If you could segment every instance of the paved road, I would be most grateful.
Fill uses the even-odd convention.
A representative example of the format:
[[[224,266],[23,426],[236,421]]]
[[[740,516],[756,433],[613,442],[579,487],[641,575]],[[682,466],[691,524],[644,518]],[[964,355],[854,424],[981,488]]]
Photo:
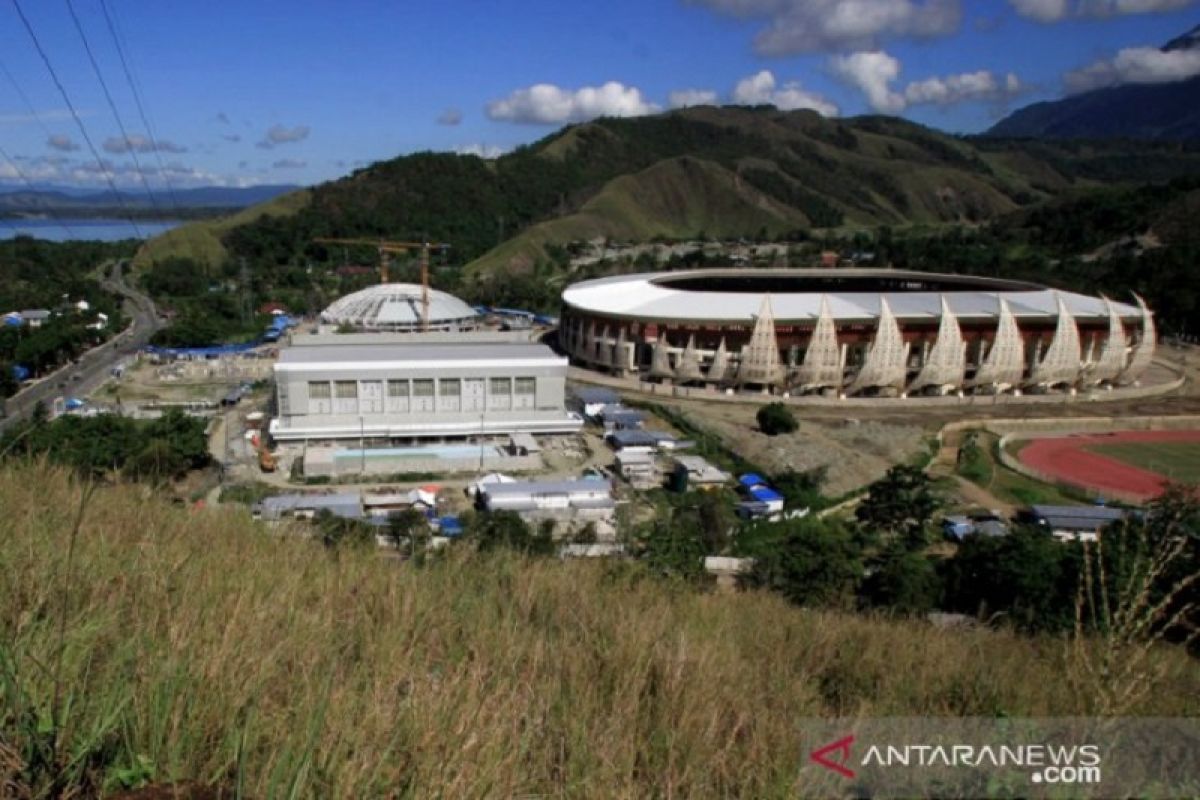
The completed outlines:
[[[151,336],[162,326],[152,300],[125,282],[123,273],[126,263],[118,260],[100,283],[105,289],[125,298],[124,312],[132,321],[131,325],[112,339],[85,352],[76,364],[68,364],[8,400],[5,405],[6,416],[0,420],[0,430],[29,415],[39,401],[49,406],[57,397],[81,396],[96,390],[109,375],[113,366],[148,343]]]

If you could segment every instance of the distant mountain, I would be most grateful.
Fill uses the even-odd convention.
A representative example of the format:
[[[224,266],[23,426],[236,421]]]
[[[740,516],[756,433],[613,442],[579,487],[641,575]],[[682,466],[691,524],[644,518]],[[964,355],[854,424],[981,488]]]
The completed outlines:
[[[58,186],[35,184],[33,189],[17,188],[0,189],[0,211],[53,213],[87,209],[93,210],[128,208],[142,210],[154,207],[143,192],[121,191],[116,198],[112,193]],[[165,191],[156,191],[155,196],[158,206],[169,217],[177,202],[180,209],[219,208],[226,209],[238,209],[265,202],[298,189],[296,185],[262,185],[249,187],[220,187],[214,186],[175,190],[173,196]]]
[[[332,253],[315,236],[448,241],[466,279],[487,283],[508,275],[555,274],[569,243],[601,237],[623,242],[704,237],[791,237],[828,229],[851,231],[881,226],[983,222],[1077,190],[1123,182],[1165,181],[1183,175],[1200,175],[1200,154],[1166,144],[1121,142],[1091,146],[951,136],[902,119],[877,116],[830,120],[810,111],[783,112],[771,107],[698,107],[632,119],[606,118],[568,127],[495,160],[444,153],[419,153],[373,164],[346,177],[246,209],[234,217],[182,226],[143,250],[138,263],[178,256],[219,264],[230,257],[243,257],[251,269],[273,272],[282,265],[327,261]]]
[[[1200,140],[1200,75],[1182,81],[1159,84],[1130,84],[1093,90],[1056,101],[1040,102],[1022,108],[999,122],[988,131],[990,136],[1065,139],[1106,139],[1119,138],[1176,141]],[[1188,32],[1174,39],[1161,48],[1165,52],[1200,49],[1200,24]]]

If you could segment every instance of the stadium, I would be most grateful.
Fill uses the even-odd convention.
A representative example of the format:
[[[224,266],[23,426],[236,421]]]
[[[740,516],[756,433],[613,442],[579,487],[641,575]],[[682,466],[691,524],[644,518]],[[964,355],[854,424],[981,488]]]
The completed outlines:
[[[321,324],[328,328],[340,328],[358,331],[411,332],[424,330],[439,331],[467,330],[479,327],[480,317],[476,310],[460,299],[448,293],[433,289],[428,290],[429,312],[428,326],[422,326],[422,288],[420,284],[397,283],[382,283],[339,298],[320,314]]]
[[[1134,384],[1153,361],[1155,342],[1154,316],[1139,297],[1131,304],[1009,280],[885,269],[710,269],[616,276],[580,282],[563,291],[559,342],[575,364],[616,376],[666,383],[774,393],[877,396],[1072,392],[1077,389]]]

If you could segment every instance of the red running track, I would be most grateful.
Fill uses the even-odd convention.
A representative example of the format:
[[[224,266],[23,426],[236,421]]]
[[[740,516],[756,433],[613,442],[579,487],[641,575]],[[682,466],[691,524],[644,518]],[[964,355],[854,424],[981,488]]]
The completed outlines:
[[[1163,476],[1087,450],[1090,446],[1128,442],[1165,442],[1200,441],[1200,431],[1130,431],[1110,434],[1085,434],[1032,440],[1017,453],[1020,461],[1044,474],[1089,490],[1134,495],[1145,500],[1159,496],[1168,480]]]

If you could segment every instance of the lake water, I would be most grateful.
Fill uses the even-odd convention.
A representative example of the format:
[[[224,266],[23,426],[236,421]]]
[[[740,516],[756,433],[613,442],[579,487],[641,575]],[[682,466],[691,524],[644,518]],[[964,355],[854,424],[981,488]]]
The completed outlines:
[[[18,235],[29,235],[39,239],[57,242],[81,240],[115,241],[137,237],[128,220],[109,218],[88,218],[84,219],[9,219],[5,222],[0,222],[0,240],[10,239]],[[181,221],[137,220],[136,225],[143,238],[154,237],[181,225]]]

